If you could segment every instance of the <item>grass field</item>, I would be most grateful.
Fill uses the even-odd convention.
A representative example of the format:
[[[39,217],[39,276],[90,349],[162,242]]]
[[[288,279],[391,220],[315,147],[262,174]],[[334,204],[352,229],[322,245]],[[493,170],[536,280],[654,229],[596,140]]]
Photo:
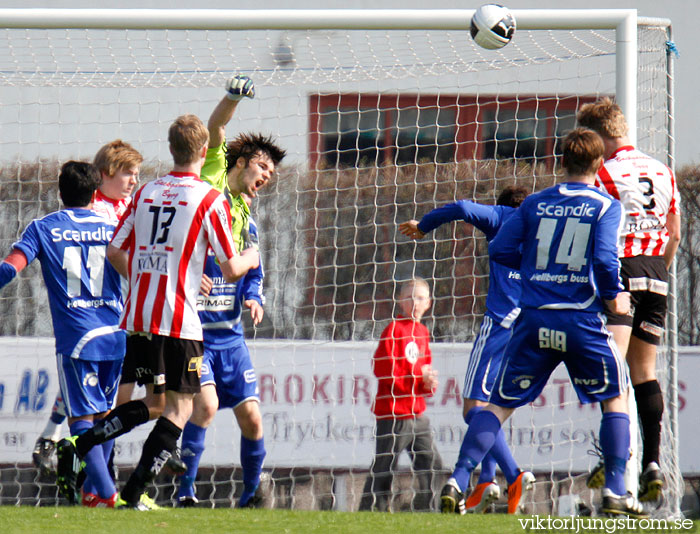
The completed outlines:
[[[224,532],[239,534],[273,533],[278,534],[381,534],[428,533],[451,534],[465,533],[486,534],[504,534],[530,532],[565,532],[576,533],[576,527],[570,523],[566,529],[554,522],[547,528],[546,519],[537,526],[530,524],[528,528],[520,522],[531,520],[530,516],[484,515],[474,516],[444,516],[439,514],[413,513],[384,514],[380,513],[292,511],[287,510],[173,509],[151,512],[100,510],[75,507],[0,507],[0,530],[2,534],[51,532],[59,534],[86,533],[139,533],[162,534],[171,533],[184,534],[191,533],[204,534]],[[579,525],[579,532],[605,532],[609,534],[620,532],[696,532],[700,522],[686,520],[684,524],[669,522],[666,526],[645,524],[646,528],[628,529],[620,528],[620,520],[596,518],[607,523]],[[561,521],[566,518],[555,518]],[[593,519],[579,518],[588,521]]]

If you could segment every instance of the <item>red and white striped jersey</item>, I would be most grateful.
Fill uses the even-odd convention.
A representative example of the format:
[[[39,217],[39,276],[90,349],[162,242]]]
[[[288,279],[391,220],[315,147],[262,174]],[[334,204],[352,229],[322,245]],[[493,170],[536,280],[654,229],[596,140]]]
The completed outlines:
[[[97,190],[94,202],[93,203],[93,210],[115,224],[117,224],[127,209],[131,202],[131,197],[117,200],[107,197]]]
[[[145,332],[178,338],[202,340],[202,330],[196,307],[196,298],[199,291],[207,249],[210,245],[219,263],[227,261],[236,254],[231,233],[231,221],[229,208],[224,196],[192,173],[173,173],[146,184],[134,195],[133,201],[116,229],[112,245],[129,252],[129,292],[121,319],[121,328],[135,332]]]
[[[615,151],[598,171],[596,185],[621,202],[623,207],[623,216],[618,244],[618,257],[651,256],[663,256],[669,236],[665,227],[668,213],[680,213],[680,197],[676,182],[672,172],[666,165],[648,156],[631,146],[624,146]]]

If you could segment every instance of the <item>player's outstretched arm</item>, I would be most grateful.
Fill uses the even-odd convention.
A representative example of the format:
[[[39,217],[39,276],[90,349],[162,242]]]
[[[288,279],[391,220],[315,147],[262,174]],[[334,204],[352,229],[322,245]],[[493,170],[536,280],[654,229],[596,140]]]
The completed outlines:
[[[415,220],[411,220],[399,224],[399,231],[404,235],[410,238],[415,239],[420,239],[424,237],[425,233],[421,231],[418,227],[419,222]]]
[[[28,261],[25,255],[21,250],[14,249],[4,260],[0,265],[0,288],[3,287],[16,277],[16,275],[24,269],[28,263]]]
[[[253,81],[248,76],[240,75],[235,75],[226,82],[226,93],[211,114],[208,122],[208,126],[210,138],[209,147],[217,147],[225,140],[225,127],[231,119],[240,100],[246,97],[252,99],[255,95],[255,90]]]
[[[251,269],[256,268],[259,264],[259,255],[258,251],[251,247],[243,250],[241,254],[234,256],[227,261],[221,264],[222,273],[225,279],[229,284],[237,281],[241,278]]]
[[[503,225],[490,243],[488,249],[490,259],[508,267],[515,269],[520,269],[522,258],[521,244],[525,241],[525,219],[522,212],[519,208]]]

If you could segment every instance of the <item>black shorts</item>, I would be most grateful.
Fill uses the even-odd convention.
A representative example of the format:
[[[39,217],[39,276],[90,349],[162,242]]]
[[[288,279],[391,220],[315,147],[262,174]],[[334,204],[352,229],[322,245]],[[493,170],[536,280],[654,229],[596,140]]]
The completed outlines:
[[[120,383],[124,384],[137,383],[140,387],[148,383],[153,383],[152,371],[146,367],[144,359],[140,356],[144,354],[144,342],[149,341],[145,335],[134,334],[127,336],[125,357],[123,363]]]
[[[154,384],[154,393],[162,393],[167,390],[183,393],[198,393],[200,389],[201,366],[203,353],[203,345],[202,341],[175,338],[157,335],[132,334],[127,339],[127,347],[123,366],[121,383],[137,383],[141,385]]]
[[[631,326],[633,335],[641,340],[654,345],[661,344],[665,326],[665,320],[667,309],[668,273],[663,256],[636,256],[629,258],[621,258],[621,278],[626,291],[630,291],[632,308],[630,315],[616,315],[606,311],[607,325],[616,325]]]

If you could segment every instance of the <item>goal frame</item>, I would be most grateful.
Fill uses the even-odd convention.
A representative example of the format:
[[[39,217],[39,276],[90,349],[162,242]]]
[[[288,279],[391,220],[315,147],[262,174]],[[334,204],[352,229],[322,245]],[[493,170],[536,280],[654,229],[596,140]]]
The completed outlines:
[[[285,30],[318,29],[395,30],[466,30],[475,11],[471,9],[381,9],[373,10],[351,9],[288,9],[266,10],[183,9],[8,9],[0,9],[0,27],[20,29],[143,29],[257,30],[272,29]],[[629,124],[637,125],[637,32],[638,18],[636,9],[587,10],[583,9],[517,9],[511,11],[520,30],[566,30],[585,29],[616,30],[616,98]],[[631,128],[629,135],[631,142],[636,144],[636,128]]]
[[[291,30],[314,29],[386,30],[467,30],[475,9],[276,9],[272,10],[204,9],[58,9],[2,8],[0,12],[0,28],[27,29],[109,29],[236,30]],[[631,126],[629,136],[633,145],[637,140],[637,26],[650,25],[670,27],[670,20],[638,17],[637,9],[513,9],[513,13],[519,30],[615,30],[616,75],[615,92],[617,101]],[[669,51],[667,72],[669,101],[668,140],[668,165],[673,169],[673,59]],[[675,262],[671,272],[671,295],[669,303],[669,326],[675,332],[677,328]],[[672,363],[671,380],[676,385],[677,337],[670,336],[667,349]],[[678,451],[677,403],[668,414],[674,440],[670,445],[676,456]],[[673,511],[680,511],[680,498],[670,506]],[[677,388],[667,394],[677,399]]]

